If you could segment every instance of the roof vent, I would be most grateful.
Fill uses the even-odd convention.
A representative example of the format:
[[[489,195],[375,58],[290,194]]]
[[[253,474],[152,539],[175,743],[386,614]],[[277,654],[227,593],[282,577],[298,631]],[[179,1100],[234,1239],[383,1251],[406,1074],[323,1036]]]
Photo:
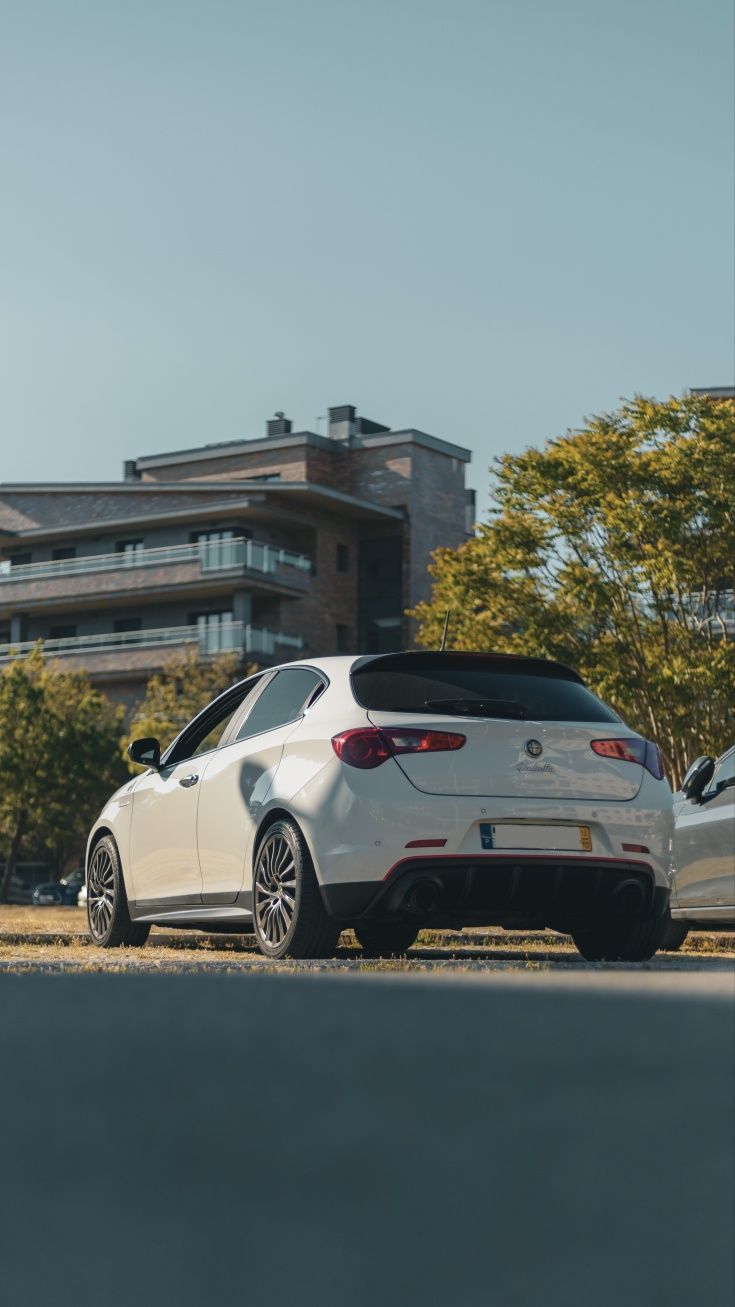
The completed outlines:
[[[276,437],[290,434],[292,430],[292,421],[286,417],[282,411],[277,411],[272,419],[266,422],[266,434],[268,438]]]

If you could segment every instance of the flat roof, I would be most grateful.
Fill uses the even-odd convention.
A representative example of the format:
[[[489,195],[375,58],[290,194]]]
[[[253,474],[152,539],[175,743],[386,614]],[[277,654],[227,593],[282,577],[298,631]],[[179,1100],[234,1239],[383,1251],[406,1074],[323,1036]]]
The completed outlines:
[[[735,386],[714,386],[716,387],[691,388],[691,394],[697,396],[707,396],[718,399],[723,398],[735,398]]]
[[[307,445],[315,448],[332,451],[339,449],[354,451],[361,449],[409,443],[415,443],[464,462],[471,462],[472,454],[469,449],[412,428],[354,436],[348,443],[307,431],[271,437],[263,437],[240,441],[222,442],[142,456],[132,460],[137,470],[142,470],[186,462],[209,461],[215,458],[229,458],[243,454],[290,448]]]

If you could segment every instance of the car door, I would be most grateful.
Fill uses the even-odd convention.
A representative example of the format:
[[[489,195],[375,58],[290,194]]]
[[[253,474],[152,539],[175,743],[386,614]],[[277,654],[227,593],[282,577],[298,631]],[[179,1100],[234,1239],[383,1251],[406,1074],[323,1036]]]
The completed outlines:
[[[134,788],[129,851],[131,876],[136,906],[201,902],[202,883],[197,844],[197,818],[200,779],[213,750],[254,684],[253,680],[234,687],[205,708],[184,730],[163,757],[160,770],[146,772]]]
[[[719,759],[711,780],[699,803],[684,802],[676,817],[674,841],[674,864],[676,875],[676,905],[681,908],[731,907],[735,905],[735,750],[731,750]]]
[[[234,902],[242,888],[251,889],[246,880],[246,857],[253,833],[258,824],[286,743],[306,709],[326,682],[323,674],[312,668],[295,667],[278,670],[254,698],[248,701],[207,764],[201,781],[198,817],[198,843],[202,882],[203,902],[210,904]]]

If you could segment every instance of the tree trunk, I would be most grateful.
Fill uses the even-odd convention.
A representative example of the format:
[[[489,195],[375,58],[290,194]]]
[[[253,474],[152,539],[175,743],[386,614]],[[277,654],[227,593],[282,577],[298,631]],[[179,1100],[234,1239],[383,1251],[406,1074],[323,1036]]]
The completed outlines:
[[[12,877],[16,867],[25,825],[25,814],[21,814],[17,821],[7,850],[5,866],[0,881],[0,903],[7,903],[9,895]]]

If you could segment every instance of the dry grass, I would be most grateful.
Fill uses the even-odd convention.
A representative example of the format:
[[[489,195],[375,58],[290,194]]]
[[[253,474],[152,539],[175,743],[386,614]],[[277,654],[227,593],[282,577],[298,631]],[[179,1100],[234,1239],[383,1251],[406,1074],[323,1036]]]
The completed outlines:
[[[406,958],[375,960],[364,958],[351,931],[343,932],[336,958],[321,962],[271,962],[259,953],[251,935],[209,935],[197,932],[154,928],[146,948],[106,950],[93,946],[86,933],[86,913],[78,908],[0,906],[0,972],[52,971],[161,972],[218,971],[237,973],[256,971],[377,971],[381,972],[522,970],[577,969],[585,966],[569,938],[549,932],[506,932],[500,929],[468,930],[462,933],[424,930]],[[725,964],[734,957],[735,935],[703,933],[689,936],[679,955],[661,955],[647,966],[673,966],[686,970]]]

